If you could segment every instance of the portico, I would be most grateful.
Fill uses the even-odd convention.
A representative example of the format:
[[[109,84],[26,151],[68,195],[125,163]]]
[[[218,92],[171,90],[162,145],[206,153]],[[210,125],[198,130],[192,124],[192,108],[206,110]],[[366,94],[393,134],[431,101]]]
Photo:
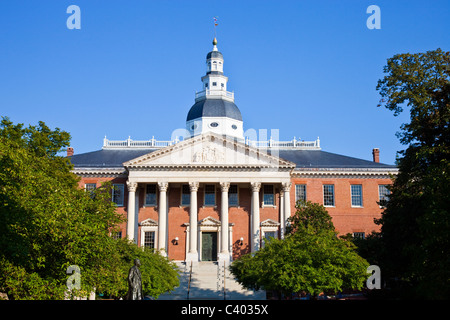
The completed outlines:
[[[233,245],[240,239],[233,239],[233,228],[238,227],[237,222],[246,220],[247,234],[246,239],[252,252],[259,250],[261,239],[260,208],[264,206],[261,196],[261,185],[271,185],[284,194],[283,212],[274,203],[270,205],[277,212],[281,227],[285,225],[285,219],[290,216],[290,172],[296,165],[268,154],[259,149],[255,149],[235,140],[212,133],[194,137],[124,163],[128,176],[127,238],[136,241],[138,222],[135,217],[139,217],[139,205],[136,199],[137,190],[145,190],[146,185],[157,185],[157,213],[157,238],[155,235],[155,247],[164,254],[171,256],[168,244],[185,236],[185,261],[202,261],[202,232],[216,232],[214,248],[217,248],[217,260],[228,262],[232,260]],[[184,205],[188,212],[188,219],[182,223],[184,234],[176,235],[173,240],[169,235],[168,215],[180,206],[170,207],[169,199],[185,191],[182,202],[187,200],[187,188],[189,192],[189,203]],[[231,206],[239,220],[230,223],[230,186],[233,190]],[[247,195],[251,195],[249,203],[242,205],[236,203],[236,196],[243,202]],[[199,188],[202,192],[199,196]],[[199,211],[203,216],[199,217]],[[209,216],[203,217],[209,212]]]

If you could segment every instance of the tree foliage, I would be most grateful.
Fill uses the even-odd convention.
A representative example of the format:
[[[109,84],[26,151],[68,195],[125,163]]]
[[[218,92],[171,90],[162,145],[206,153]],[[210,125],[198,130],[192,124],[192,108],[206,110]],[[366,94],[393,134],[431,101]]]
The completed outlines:
[[[382,216],[378,223],[382,224],[380,241],[383,248],[383,259],[382,270],[388,277],[400,279],[408,284],[408,288],[414,288],[410,293],[416,297],[439,298],[450,298],[450,213],[450,130],[449,126],[450,114],[450,53],[437,50],[414,54],[398,54],[389,59],[384,69],[385,77],[378,82],[377,89],[385,102],[385,107],[397,115],[409,108],[410,122],[402,125],[398,137],[407,148],[399,152],[397,162],[400,171],[391,188],[390,199]]]
[[[290,223],[289,232],[284,239],[270,239],[263,248],[253,254],[248,254],[233,262],[230,268],[240,283],[246,288],[272,290],[280,292],[286,295],[293,293],[305,292],[316,296],[322,292],[329,293],[336,293],[348,289],[361,289],[367,277],[366,271],[368,263],[356,254],[354,245],[349,241],[336,237],[335,231],[329,215],[324,207],[318,204],[308,202],[306,203],[298,203],[296,214],[289,219]]]
[[[310,201],[306,202],[301,200],[299,200],[296,205],[296,211],[294,215],[288,218],[288,224],[286,228],[286,233],[291,234],[305,230],[309,230],[312,232],[321,232],[325,230],[335,232],[335,229],[331,217],[323,206],[317,203],[314,203]]]
[[[69,145],[70,135],[59,129],[51,130],[41,121],[38,126],[15,125],[7,118],[2,118],[0,129],[0,292],[7,292],[9,299],[63,299],[66,292],[67,266],[76,265],[81,269],[81,292],[75,293],[85,295],[95,288],[99,292],[105,291],[118,296],[127,288],[126,278],[131,254],[140,256],[146,270],[143,274],[145,285],[144,294],[157,295],[173,288],[177,283],[176,269],[167,260],[159,255],[145,251],[124,240],[115,240],[110,235],[123,220],[111,200],[111,184],[106,184],[96,190],[93,196],[78,187],[78,177],[71,172],[72,167],[68,159],[56,154]]]

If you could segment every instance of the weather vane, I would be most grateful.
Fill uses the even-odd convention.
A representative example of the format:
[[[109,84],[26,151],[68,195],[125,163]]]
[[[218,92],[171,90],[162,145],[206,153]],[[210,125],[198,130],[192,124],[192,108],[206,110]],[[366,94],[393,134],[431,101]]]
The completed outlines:
[[[218,16],[214,16],[216,17],[213,17],[214,21],[214,38],[216,38],[216,28],[218,25]]]

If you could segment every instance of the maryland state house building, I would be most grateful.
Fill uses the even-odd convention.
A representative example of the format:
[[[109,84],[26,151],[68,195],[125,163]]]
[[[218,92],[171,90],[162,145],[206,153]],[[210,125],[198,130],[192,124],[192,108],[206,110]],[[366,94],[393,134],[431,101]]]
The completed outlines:
[[[105,139],[101,150],[75,155],[72,148],[67,152],[74,166],[73,171],[81,177],[80,186],[88,191],[100,186],[102,182],[111,181],[115,188],[111,196],[117,207],[117,211],[127,218],[116,237],[128,237],[139,245],[154,248],[176,261],[231,261],[246,253],[257,251],[268,237],[280,238],[284,236],[287,218],[295,213],[296,200],[302,199],[322,204],[326,207],[339,234],[351,233],[354,237],[362,237],[379,228],[374,222],[374,218],[380,218],[382,209],[379,204],[387,199],[388,191],[386,186],[392,183],[389,174],[396,174],[398,169],[394,166],[379,163],[379,149],[373,149],[373,162],[323,151],[320,146],[320,141],[283,141],[250,139],[248,135],[244,135],[244,125],[240,110],[234,102],[234,93],[227,91],[227,78],[223,72],[224,59],[214,38],[212,51],[206,55],[206,73],[201,79],[203,89],[195,94],[195,102],[187,113],[185,134],[181,140],[163,141],[152,139],[144,141],[127,140],[113,141]]]

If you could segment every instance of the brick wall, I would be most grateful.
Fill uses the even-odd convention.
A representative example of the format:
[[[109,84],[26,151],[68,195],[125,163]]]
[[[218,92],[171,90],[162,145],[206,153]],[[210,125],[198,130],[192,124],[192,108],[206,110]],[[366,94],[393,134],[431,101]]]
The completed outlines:
[[[291,214],[295,214],[295,184],[306,184],[307,200],[323,204],[323,184],[334,184],[335,200],[335,206],[327,209],[339,234],[358,232],[363,232],[367,235],[374,231],[378,231],[379,227],[374,222],[374,218],[380,218],[382,210],[376,202],[379,201],[378,188],[379,184],[392,184],[390,179],[363,178],[355,179],[335,177],[331,178],[293,178],[290,194],[291,206]],[[168,194],[168,234],[167,250],[170,258],[176,260],[184,260],[186,247],[186,227],[182,225],[189,222],[189,206],[181,206],[181,184],[170,184]],[[243,254],[250,252],[250,229],[251,191],[250,186],[239,185],[239,207],[229,207],[229,222],[234,223],[233,230],[233,260]],[[216,186],[216,206],[204,206],[204,186],[201,185],[197,192],[198,216],[199,221],[209,216],[220,221],[221,195],[220,187]],[[98,188],[103,181],[125,184],[124,206],[118,206],[116,210],[126,218],[127,212],[128,193],[126,186],[126,178],[103,178],[83,177],[79,183],[82,189],[86,183],[96,183]],[[158,222],[158,206],[144,206],[146,186],[143,184],[139,186],[139,210],[138,223],[150,218]],[[275,185],[275,206],[265,207],[260,207],[260,221],[271,219],[279,222],[280,211],[280,186]],[[350,189],[352,184],[362,185],[363,207],[351,207],[351,193]],[[122,237],[126,237],[126,222],[120,226],[122,231]],[[141,245],[140,232],[142,227],[138,227],[137,245]],[[261,187],[260,196],[260,204],[262,204],[263,194]],[[244,239],[242,245],[238,242],[241,237]],[[178,244],[172,241],[178,236]]]
[[[308,201],[324,204],[323,195],[323,184],[334,184],[335,198],[335,207],[325,207],[332,218],[333,223],[339,234],[343,234],[357,232],[363,232],[367,235],[374,231],[379,231],[379,226],[374,223],[374,218],[380,218],[382,210],[377,203],[379,200],[378,186],[392,183],[391,179],[371,179],[363,178],[359,179],[341,178],[324,178],[304,179],[297,178],[292,179],[291,200],[291,204],[295,204],[295,184],[306,184]],[[351,185],[362,185],[362,195],[363,207],[352,207],[351,202]],[[293,214],[296,208],[291,208]]]

